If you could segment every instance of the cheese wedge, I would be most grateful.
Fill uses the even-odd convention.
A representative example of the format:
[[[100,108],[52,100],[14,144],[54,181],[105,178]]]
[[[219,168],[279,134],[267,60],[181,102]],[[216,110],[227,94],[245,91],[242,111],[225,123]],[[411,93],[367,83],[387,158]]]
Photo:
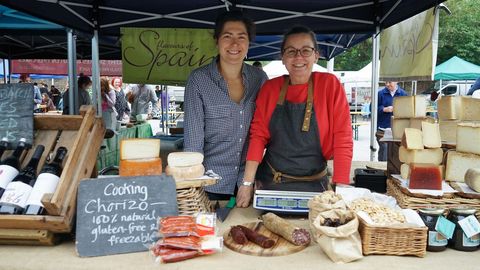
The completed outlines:
[[[410,166],[408,164],[404,163],[403,163],[400,168],[401,177],[404,179],[409,179],[410,175]]]
[[[455,151],[449,151],[447,157],[446,169],[445,176],[445,180],[449,181],[453,181],[464,182],[465,180],[465,175],[468,169],[473,168],[480,168],[480,156],[475,154],[467,153],[463,153]]]
[[[408,128],[410,124],[410,119],[406,118],[397,118],[393,116],[392,115],[391,122],[393,139],[396,140],[400,140],[402,139],[405,128]]]
[[[399,151],[399,160],[403,163],[411,164],[412,163],[431,163],[436,165],[440,165],[443,160],[443,151],[441,148],[437,148],[417,150],[409,150],[403,146],[400,146]]]
[[[204,157],[203,154],[196,152],[173,152],[168,155],[167,159],[169,167],[184,167],[197,165],[201,165],[203,162]]]
[[[414,128],[422,130],[422,122],[435,123],[435,119],[430,117],[418,117],[416,118],[410,118],[410,123],[409,127],[412,128]]]
[[[205,171],[205,167],[201,164],[197,164],[197,165],[190,166],[176,167],[168,165],[167,164],[166,170],[166,174],[169,175],[173,176],[176,181],[186,180],[191,179],[196,179],[204,175]]]
[[[422,131],[418,129],[409,128],[405,128],[403,137],[402,138],[402,145],[406,148],[410,150],[419,149],[424,149],[424,146],[422,136]]]
[[[457,139],[456,150],[460,152],[469,153],[480,155],[480,122],[478,123],[462,123],[458,124],[457,129]]]
[[[161,143],[159,139],[125,139],[120,142],[120,160],[145,159],[158,158],[160,155],[160,145]]]
[[[438,148],[442,146],[439,124],[434,123],[422,122],[422,132],[423,144],[425,148]]]
[[[442,96],[437,102],[437,106],[438,116],[439,120],[453,120],[460,119],[461,117],[462,110],[461,105],[461,98],[458,96]]]
[[[411,189],[424,189],[441,190],[442,186],[441,167],[437,165],[433,164],[417,163],[412,163],[410,166],[410,176],[408,186]]]
[[[134,176],[157,175],[162,175],[162,162],[161,158],[151,158],[149,159],[123,160],[120,160],[119,167],[119,176]]]

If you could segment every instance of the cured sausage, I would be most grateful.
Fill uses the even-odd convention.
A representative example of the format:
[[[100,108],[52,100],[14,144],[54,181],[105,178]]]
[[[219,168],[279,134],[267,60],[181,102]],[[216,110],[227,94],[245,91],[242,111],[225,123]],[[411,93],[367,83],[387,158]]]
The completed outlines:
[[[237,226],[233,226],[230,230],[230,234],[235,243],[242,245],[246,244],[248,240],[245,234],[242,229]]]
[[[238,225],[235,227],[239,227],[243,232],[248,240],[264,248],[271,248],[275,243],[275,241],[253,230],[241,225]]]
[[[281,236],[291,243],[298,246],[304,245],[308,245],[311,240],[310,234],[307,230],[297,227],[291,223],[284,219],[272,213],[268,213],[262,216],[263,223],[266,228],[276,234]]]

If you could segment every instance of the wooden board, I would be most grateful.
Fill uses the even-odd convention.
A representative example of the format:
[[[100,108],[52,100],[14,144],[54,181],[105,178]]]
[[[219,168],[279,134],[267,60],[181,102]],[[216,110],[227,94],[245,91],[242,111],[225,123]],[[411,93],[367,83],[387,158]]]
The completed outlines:
[[[269,231],[263,224],[262,222],[250,222],[252,223],[241,224],[246,227],[254,230],[276,241],[275,245],[271,248],[266,249],[259,246],[249,241],[244,245],[240,245],[234,242],[232,238],[229,234],[230,232],[230,228],[223,234],[224,240],[224,245],[230,249],[236,252],[249,255],[262,256],[279,256],[291,254],[298,252],[306,248],[306,246],[298,246],[294,245],[286,240],[282,237]]]

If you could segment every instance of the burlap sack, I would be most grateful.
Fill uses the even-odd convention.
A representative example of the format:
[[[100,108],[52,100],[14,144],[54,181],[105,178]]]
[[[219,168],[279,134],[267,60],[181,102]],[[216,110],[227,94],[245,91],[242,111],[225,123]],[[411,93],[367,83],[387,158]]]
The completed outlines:
[[[313,223],[314,229],[312,230],[314,238],[321,248],[324,253],[335,263],[346,263],[357,260],[363,257],[362,251],[361,238],[358,229],[359,223],[358,219],[353,211],[335,209],[320,213],[314,221]],[[338,227],[321,226],[324,224],[326,218],[335,219],[340,219],[340,222],[345,224]]]

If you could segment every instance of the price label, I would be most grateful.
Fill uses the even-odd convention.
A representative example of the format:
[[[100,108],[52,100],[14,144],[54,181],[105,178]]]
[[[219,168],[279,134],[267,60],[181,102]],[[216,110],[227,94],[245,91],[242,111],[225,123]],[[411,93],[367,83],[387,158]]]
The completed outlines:
[[[470,238],[475,235],[480,233],[480,224],[479,222],[474,215],[471,215],[463,219],[458,222],[460,226],[464,232],[467,237]]]

